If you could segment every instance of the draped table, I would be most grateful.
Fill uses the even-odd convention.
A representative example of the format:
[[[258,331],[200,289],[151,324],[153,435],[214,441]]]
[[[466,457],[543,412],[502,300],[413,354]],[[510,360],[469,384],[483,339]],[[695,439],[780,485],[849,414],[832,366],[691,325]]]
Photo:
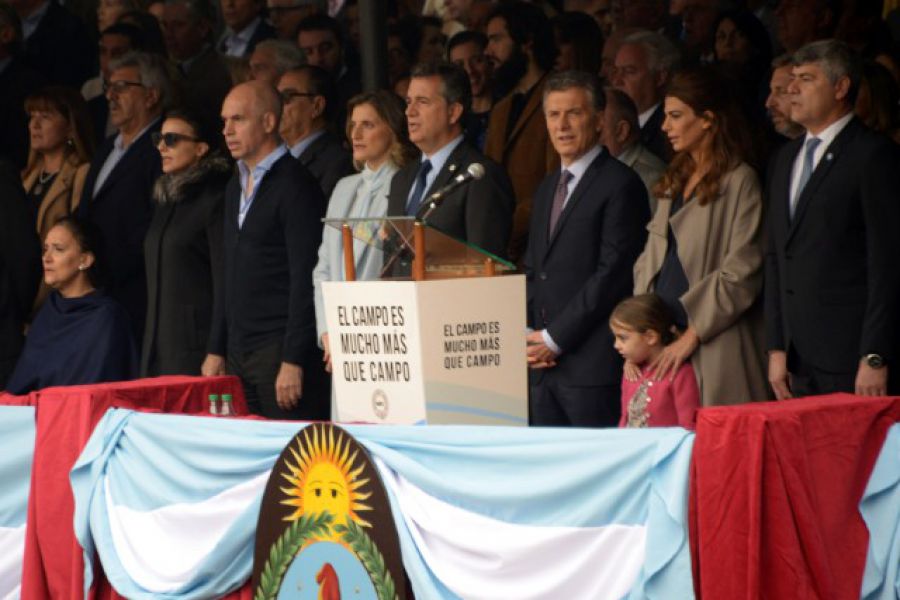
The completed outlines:
[[[866,398],[840,394],[792,400],[703,409],[699,411],[692,467],[691,502],[691,540],[695,587],[698,598],[744,600],[791,598],[827,600],[859,600],[869,538],[868,531],[858,508],[889,427],[900,420],[900,397]]]
[[[91,385],[49,388],[23,396],[0,395],[0,405],[31,405],[36,407],[36,427],[35,448],[28,504],[28,515],[21,599],[74,598],[83,587],[84,568],[81,549],[76,540],[72,529],[74,502],[69,481],[69,472],[101,417],[111,408],[127,408],[144,411],[178,413],[199,413],[208,412],[208,394],[232,394],[234,411],[239,415],[248,413],[239,379],[229,376],[208,378],[174,376]]]

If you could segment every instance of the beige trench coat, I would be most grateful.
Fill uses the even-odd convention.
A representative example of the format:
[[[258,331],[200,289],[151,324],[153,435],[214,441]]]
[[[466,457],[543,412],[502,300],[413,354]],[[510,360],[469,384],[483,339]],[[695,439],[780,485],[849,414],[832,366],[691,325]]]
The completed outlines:
[[[704,206],[695,201],[687,202],[670,221],[690,289],[680,298],[690,323],[700,337],[700,344],[691,359],[699,384],[702,406],[728,405],[768,399],[761,292],[763,283],[763,206],[758,178],[749,165],[741,164],[723,177],[718,198]],[[634,266],[635,294],[652,292],[655,279],[662,266],[666,251],[671,200],[662,198],[648,228],[649,233],[645,249]]]

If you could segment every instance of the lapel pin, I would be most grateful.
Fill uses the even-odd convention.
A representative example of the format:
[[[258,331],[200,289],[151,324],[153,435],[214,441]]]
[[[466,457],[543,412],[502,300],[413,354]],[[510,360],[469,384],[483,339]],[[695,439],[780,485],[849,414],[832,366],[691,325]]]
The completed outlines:
[[[833,153],[830,152],[826,154],[826,157],[825,157],[827,161],[831,161],[832,160],[834,156]]]
[[[452,173],[453,172],[455,172],[456,168],[457,168],[455,164],[451,164],[449,167],[449,171]]]

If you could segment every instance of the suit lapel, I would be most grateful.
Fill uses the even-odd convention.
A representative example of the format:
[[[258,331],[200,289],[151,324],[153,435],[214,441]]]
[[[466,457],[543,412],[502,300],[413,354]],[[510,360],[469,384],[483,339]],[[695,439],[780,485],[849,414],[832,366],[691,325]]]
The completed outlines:
[[[140,162],[144,153],[144,147],[149,137],[153,131],[158,131],[161,125],[161,119],[157,119],[151,126],[132,142],[118,162],[109,174],[94,198],[98,198],[116,181],[120,178],[129,174],[132,169],[132,164],[136,161]]]
[[[826,149],[821,159],[812,173],[806,185],[799,196],[794,216],[790,223],[787,239],[788,243],[796,231],[817,191],[840,156],[846,144],[854,135],[857,122],[854,118],[844,128]]]
[[[586,194],[586,190],[590,188],[598,174],[600,168],[607,155],[605,148],[591,163],[566,202],[557,222],[555,230],[549,234],[546,250],[548,254],[560,232],[565,226],[567,220],[578,204]],[[552,208],[552,196],[548,208],[545,222],[549,225]],[[559,181],[561,171],[556,174],[553,190],[554,194]]]

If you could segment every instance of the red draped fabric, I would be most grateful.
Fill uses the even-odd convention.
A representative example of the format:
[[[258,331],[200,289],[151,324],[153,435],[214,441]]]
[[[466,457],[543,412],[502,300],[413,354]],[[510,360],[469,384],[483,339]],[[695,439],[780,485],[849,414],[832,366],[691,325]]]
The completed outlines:
[[[173,413],[202,413],[208,410],[208,395],[229,393],[233,396],[235,412],[246,415],[247,410],[239,380],[234,377],[163,377],[105,384],[50,388],[33,393],[26,397],[0,396],[0,405],[35,405],[37,414],[35,448],[28,508],[25,552],[21,598],[25,600],[36,600],[77,598],[81,596],[84,568],[81,549],[74,537],[73,528],[74,501],[69,481],[69,473],[97,423],[109,408],[124,408],[145,411]]]
[[[900,419],[900,398],[864,398],[840,394],[828,396],[700,410],[698,417],[692,467],[691,500],[691,540],[696,592],[704,600],[812,599],[823,600],[858,600],[868,547],[868,531],[857,509],[889,427]]]

